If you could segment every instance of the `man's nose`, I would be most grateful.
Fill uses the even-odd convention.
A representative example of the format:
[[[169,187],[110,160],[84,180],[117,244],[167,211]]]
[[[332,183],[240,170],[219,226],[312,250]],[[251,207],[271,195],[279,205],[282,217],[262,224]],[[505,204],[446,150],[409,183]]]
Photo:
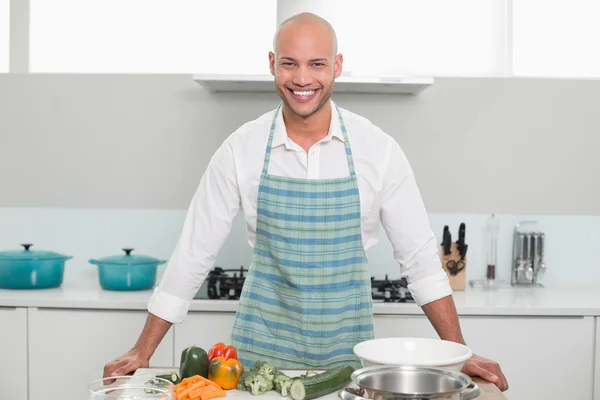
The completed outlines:
[[[308,85],[312,82],[312,78],[309,70],[305,67],[300,67],[296,69],[296,74],[294,75],[293,82],[296,85],[300,86],[304,86]]]

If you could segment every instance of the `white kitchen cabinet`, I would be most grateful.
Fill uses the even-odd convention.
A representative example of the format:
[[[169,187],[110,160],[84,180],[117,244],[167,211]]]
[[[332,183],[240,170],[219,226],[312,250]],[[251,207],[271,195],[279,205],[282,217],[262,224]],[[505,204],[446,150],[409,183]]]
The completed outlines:
[[[595,320],[596,328],[595,352],[594,385],[594,400],[600,400],[600,318],[596,316]]]
[[[548,400],[561,399],[592,399],[593,388],[594,344],[594,317],[472,317],[468,316],[460,318],[465,340],[475,353],[498,362],[506,375],[510,388],[506,393],[509,400],[527,400],[536,398]]]
[[[572,398],[577,399],[592,399],[593,388],[594,344],[600,342],[600,337],[594,326],[596,322],[593,317],[545,317],[461,316],[460,321],[464,337],[469,347],[477,354],[498,362],[506,376],[510,387],[505,395],[511,400],[543,399],[547,400]],[[406,336],[438,338],[437,334],[425,316],[404,316],[382,315],[374,318],[376,337]],[[596,348],[596,398],[600,399],[598,395],[598,386],[600,382],[599,363],[600,349]]]
[[[216,342],[223,342],[229,345],[235,316],[235,312],[189,312],[183,322],[174,326],[174,340],[175,366],[179,366],[181,352],[186,348],[193,345],[203,348],[207,352]]]
[[[376,338],[395,337],[413,337],[438,338],[438,335],[429,321],[425,316],[415,315],[374,315],[374,331]]]
[[[0,308],[0,398],[4,399],[19,400],[27,400],[27,308]]]
[[[135,344],[145,323],[147,312],[138,311],[63,309],[29,309],[29,400],[46,400],[50,399],[73,400],[87,399],[87,385],[92,381],[102,377],[104,365],[126,352]],[[170,366],[173,362],[173,331],[171,328],[149,362],[151,366]]]

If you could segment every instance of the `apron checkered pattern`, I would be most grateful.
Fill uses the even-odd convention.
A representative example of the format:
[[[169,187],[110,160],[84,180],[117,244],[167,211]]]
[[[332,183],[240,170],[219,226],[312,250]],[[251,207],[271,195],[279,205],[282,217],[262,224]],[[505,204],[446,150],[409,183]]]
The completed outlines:
[[[245,367],[253,367],[255,359],[267,361],[279,368],[330,368],[341,365],[361,366],[353,351],[353,346],[362,341],[374,338],[370,276],[361,236],[360,200],[351,149],[343,119],[338,109],[339,119],[343,134],[350,176],[337,179],[302,179],[276,176],[267,174],[277,114],[282,109],[280,105],[272,121],[258,195],[256,242],[252,261],[243,287],[233,328],[232,343],[238,351],[238,357]]]

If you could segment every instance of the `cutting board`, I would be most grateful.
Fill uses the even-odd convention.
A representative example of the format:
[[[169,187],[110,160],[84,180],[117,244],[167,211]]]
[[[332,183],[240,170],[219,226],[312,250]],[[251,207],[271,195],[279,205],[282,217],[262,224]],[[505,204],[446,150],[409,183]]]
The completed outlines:
[[[280,394],[275,391],[270,391],[259,396],[255,396],[248,392],[232,389],[227,391],[227,395],[223,400],[282,400],[283,398]],[[482,380],[474,377],[473,381],[479,386],[481,393],[477,400],[508,400],[494,384]],[[178,368],[168,367],[155,367],[151,368],[140,368],[134,373],[134,377],[138,377],[144,381],[157,374],[164,374],[174,372],[178,372]],[[283,370],[286,375],[293,377],[298,376],[305,373],[305,370]],[[328,395],[320,397],[319,400],[338,400],[337,391]],[[291,397],[286,397],[287,400],[291,400]]]

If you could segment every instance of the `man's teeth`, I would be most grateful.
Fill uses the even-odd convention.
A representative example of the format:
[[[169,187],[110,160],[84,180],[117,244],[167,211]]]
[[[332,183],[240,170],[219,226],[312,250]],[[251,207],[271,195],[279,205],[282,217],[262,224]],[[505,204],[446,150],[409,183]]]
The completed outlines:
[[[310,96],[314,94],[315,93],[314,89],[313,91],[293,91],[294,94],[298,96]]]

